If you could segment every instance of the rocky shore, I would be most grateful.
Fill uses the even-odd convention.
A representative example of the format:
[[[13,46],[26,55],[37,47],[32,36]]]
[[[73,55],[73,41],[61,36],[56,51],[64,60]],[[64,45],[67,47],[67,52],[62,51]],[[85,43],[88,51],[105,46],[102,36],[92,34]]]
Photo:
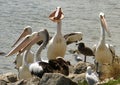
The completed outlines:
[[[0,77],[0,85],[79,85],[79,82],[84,82],[85,80],[85,75],[86,69],[88,65],[92,66],[93,70],[94,69],[94,65],[89,63],[85,63],[81,61],[79,62],[74,66],[71,65],[69,68],[69,75],[67,76],[64,75],[59,73],[45,73],[41,79],[36,77],[31,78],[33,79],[25,80],[18,80],[17,75],[17,74],[10,72],[11,73],[1,74]]]

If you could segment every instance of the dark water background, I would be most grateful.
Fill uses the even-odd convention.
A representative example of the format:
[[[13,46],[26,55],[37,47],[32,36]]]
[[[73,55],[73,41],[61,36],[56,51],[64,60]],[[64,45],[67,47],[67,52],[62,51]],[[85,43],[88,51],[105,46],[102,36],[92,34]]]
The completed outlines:
[[[65,17],[63,20],[62,29],[62,33],[64,34],[77,31],[81,31],[84,35],[83,37],[83,41],[87,46],[91,47],[98,42],[100,33],[100,25],[99,18],[98,16],[100,12],[104,12],[105,13],[109,28],[113,37],[109,38],[106,35],[106,42],[115,45],[116,52],[119,56],[120,52],[119,51],[120,43],[120,26],[120,0],[0,0],[0,51],[9,52],[11,48],[12,45],[18,37],[22,31],[24,27],[29,25],[33,27],[33,31],[38,31],[41,29],[45,28],[49,30],[50,35],[53,35],[56,30],[56,24],[49,20],[48,17],[51,12],[58,6],[60,6],[63,10]],[[14,64],[12,63],[15,59],[15,55],[7,58],[3,56],[0,56],[0,73],[3,73],[12,71],[17,72],[14,68]],[[72,54],[70,54],[67,50],[66,54],[65,59],[70,60],[72,64],[76,63],[74,59]],[[76,47],[74,44],[67,47],[68,51],[70,49],[76,49]],[[41,55],[46,57],[46,51],[43,51]],[[88,62],[92,62],[90,58],[88,58]],[[34,50],[37,46],[33,49]]]

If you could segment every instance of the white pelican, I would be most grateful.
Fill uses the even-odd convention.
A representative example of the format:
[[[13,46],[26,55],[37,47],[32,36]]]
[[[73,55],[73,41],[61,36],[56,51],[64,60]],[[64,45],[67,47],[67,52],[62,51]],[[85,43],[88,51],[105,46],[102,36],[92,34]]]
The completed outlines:
[[[47,56],[49,60],[54,59],[59,56],[64,57],[65,53],[66,53],[66,49],[67,45],[65,44],[70,44],[72,42],[78,41],[82,39],[82,33],[81,32],[71,33],[64,36],[62,34],[61,30],[62,20],[64,17],[62,10],[60,7],[56,7],[58,8],[53,12],[50,14],[49,19],[52,20],[52,21],[57,23],[57,31],[50,41],[49,42],[48,47]],[[78,38],[75,38],[76,37]]]
[[[22,64],[19,68],[19,72],[18,70],[19,74],[18,72],[18,78],[21,79],[27,79],[25,80],[32,78],[32,76],[29,70],[29,66],[28,68],[29,64],[27,60],[29,56],[30,51],[29,53],[30,49],[30,47],[28,47],[25,51],[23,57]],[[32,39],[36,34],[35,32],[30,35],[27,35],[23,41],[22,40],[21,44],[27,41]],[[20,57],[20,56],[19,55],[19,57]]]
[[[24,58],[23,56],[22,66],[20,66],[18,72],[19,70],[18,78],[21,79],[28,79],[32,77],[31,72],[30,73],[29,68],[32,64],[27,62],[27,57],[29,57],[28,54],[29,56],[29,52],[32,46],[33,45],[27,45],[33,43],[35,41],[40,41],[40,39],[43,40],[43,43],[38,50],[36,55],[34,59],[35,62],[40,61],[41,61],[40,54],[39,52],[42,51],[42,50],[47,44],[49,40],[49,36],[47,30],[42,30],[39,32],[34,32],[30,35],[28,35],[23,39],[22,39],[20,43],[19,43],[9,52],[8,56],[12,54],[17,52],[18,50],[20,54],[21,53],[24,52]],[[44,40],[42,39],[45,38]]]
[[[64,61],[63,58],[59,57],[55,58],[57,59],[49,60],[48,62],[41,60],[40,54],[41,54],[42,49],[44,49],[44,46],[45,48],[49,40],[49,35],[47,31],[47,30],[44,31],[47,33],[42,33],[37,36],[38,38],[33,39],[31,42],[31,43],[28,44],[23,50],[23,51],[30,46],[30,47],[36,43],[42,40],[43,40],[43,43],[38,50],[36,54],[35,62],[33,63],[29,66],[29,71],[30,69],[31,74],[35,75],[41,78],[44,73],[55,72],[57,72],[67,75],[69,74],[69,70],[68,65],[69,65],[71,64],[67,61]]]
[[[100,81],[99,80],[97,73],[93,71],[92,70],[91,66],[88,66],[87,69],[85,76],[86,82],[87,80],[88,85],[98,85],[96,84]]]
[[[21,34],[17,40],[16,41],[12,46],[13,47],[13,50],[16,45],[19,44],[20,41],[22,41],[22,39],[24,39],[25,36],[29,35],[29,34],[32,34],[32,28],[30,26],[26,26]],[[11,53],[11,52],[7,54],[6,56],[10,56],[14,54],[17,52],[16,58],[14,62],[16,66],[14,67],[17,69],[22,65],[22,60],[23,60],[23,53],[19,53],[20,50],[22,49],[19,49],[19,50],[13,53]],[[28,63],[32,63],[34,59],[33,55],[34,56],[32,51],[29,51],[29,53],[28,53],[27,61]],[[10,53],[11,53],[11,54]]]
[[[51,14],[49,18],[52,20],[54,14],[56,17],[53,19],[55,19],[54,22],[55,20],[58,24],[58,26],[57,33],[52,38],[49,42],[50,42],[48,48],[48,57],[49,55],[48,59],[56,59],[56,57],[61,56],[63,57],[65,55],[66,47],[66,43],[67,45],[72,43],[75,42],[82,40],[82,38],[83,34],[80,32],[75,32],[64,35],[64,37],[62,37],[62,35],[60,31],[61,31],[61,20],[58,20],[63,18],[63,14],[61,14],[62,12],[61,13],[61,8],[57,8],[57,12],[56,10],[55,13]],[[24,54],[20,54],[20,52],[19,52],[15,62],[15,63],[20,64],[16,66],[18,69],[21,64],[22,58],[23,57],[18,57],[23,55]],[[25,35],[26,34],[30,34],[31,32],[32,31],[28,31],[29,29],[26,30],[25,29],[21,35],[23,38]],[[11,50],[6,56],[9,56],[15,54],[17,51],[18,53],[18,50],[13,50],[15,51]],[[21,36],[16,42],[15,45],[20,39],[21,41]],[[32,58],[34,57],[31,58],[27,57],[28,59],[33,60]],[[23,48],[19,49],[19,51],[22,49]],[[57,50],[55,50],[56,48],[57,46]],[[41,41],[40,44],[42,43]],[[18,48],[17,45],[16,47]],[[64,48],[65,50],[62,49]],[[27,27],[29,28],[31,27]]]
[[[54,72],[58,71],[56,72],[60,72],[66,75],[70,74],[69,73],[69,69],[68,67],[69,63],[65,61],[61,58],[57,58],[56,60],[50,60],[48,64],[48,62],[44,62],[43,59],[42,61],[40,56],[42,49],[43,49],[45,48],[49,40],[49,35],[46,29],[45,30],[38,32],[38,34],[34,37],[32,38],[34,39],[30,39],[32,40],[28,43],[27,44],[21,51],[21,52],[27,49],[27,51],[26,51],[24,59],[23,58],[24,63],[28,64],[27,65],[26,69],[27,68],[29,68],[30,71],[32,75],[35,75],[41,78],[44,73]],[[30,64],[29,65],[26,61],[26,58],[28,54],[27,54],[30,49],[32,46],[33,45],[38,42],[42,40],[43,40],[43,45],[42,43],[36,54],[35,58],[34,63]],[[22,68],[22,72],[26,72],[23,70]],[[27,42],[25,41],[21,43]],[[20,69],[19,71],[21,71]]]
[[[114,56],[115,56],[115,50],[113,46],[108,44],[106,44],[105,39],[105,30],[108,34],[110,38],[110,34],[107,24],[107,22],[106,22],[104,13],[101,12],[99,15],[100,20],[101,24],[101,34],[100,39],[97,45],[94,46],[95,56],[95,58],[98,63],[99,66],[99,63],[101,67],[102,64],[112,64]],[[99,69],[100,71],[100,67],[98,67]]]
[[[83,42],[79,42],[81,43],[75,44],[78,45],[78,51],[85,56],[84,61],[85,63],[86,61],[86,56],[94,56],[94,52],[93,54],[92,48],[91,50],[88,46],[87,48]]]

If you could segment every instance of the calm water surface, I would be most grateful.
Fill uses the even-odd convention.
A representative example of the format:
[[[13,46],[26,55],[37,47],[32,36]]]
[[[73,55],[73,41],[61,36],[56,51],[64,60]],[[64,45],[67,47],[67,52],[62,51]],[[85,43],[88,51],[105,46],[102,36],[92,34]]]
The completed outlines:
[[[107,43],[111,43],[111,44],[115,45],[116,52],[119,56],[120,54],[120,48],[119,50],[120,44],[120,39],[119,41],[120,33],[120,27],[119,29],[120,21],[120,0],[0,0],[0,51],[9,52],[11,48],[12,44],[13,44],[20,34],[24,27],[29,25],[33,27],[33,31],[38,31],[41,29],[45,28],[49,30],[50,35],[53,35],[56,30],[56,23],[54,23],[48,19],[49,14],[58,6],[62,7],[65,17],[63,20],[62,29],[62,33],[64,34],[72,32],[79,31],[83,32],[84,36],[83,37],[83,41],[87,46],[91,47],[98,42],[100,33],[100,25],[99,18],[98,16],[100,12],[104,12],[105,13],[109,28],[113,37],[109,38],[106,35],[106,39]],[[3,56],[0,56],[1,57],[0,62],[0,73],[4,73],[12,71],[17,72],[14,68],[14,64],[12,63],[15,59],[15,55],[12,56],[7,58]],[[66,54],[65,59],[70,60],[72,64],[76,63],[72,54],[70,54],[67,50]],[[76,49],[76,46],[73,44],[67,47],[67,49]],[[41,56],[45,56],[45,58],[43,59],[47,59],[46,56],[46,50],[42,52]],[[91,62],[91,58],[88,58],[88,61]],[[37,48],[37,46],[33,49]]]

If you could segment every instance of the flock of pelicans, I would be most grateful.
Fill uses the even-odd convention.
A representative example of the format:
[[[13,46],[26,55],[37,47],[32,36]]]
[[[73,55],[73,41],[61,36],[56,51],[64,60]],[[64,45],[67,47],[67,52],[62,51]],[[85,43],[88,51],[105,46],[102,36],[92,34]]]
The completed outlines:
[[[18,78],[21,79],[28,79],[32,77],[33,77],[33,75],[41,78],[42,77],[44,73],[52,73],[56,72],[61,73],[65,75],[69,75],[69,68],[70,62],[63,59],[65,55],[66,51],[67,45],[72,43],[74,42],[81,41],[83,36],[84,35],[80,32],[74,32],[69,34],[63,35],[62,34],[61,30],[62,20],[64,17],[64,15],[61,8],[59,7],[57,7],[55,11],[54,11],[50,14],[49,19],[54,22],[57,23],[57,31],[52,38],[51,36],[50,38],[48,31],[45,29],[41,30],[38,32],[32,32],[32,28],[29,26],[25,27],[23,31],[17,41],[13,44],[12,49],[6,56],[10,56],[17,53],[15,63],[19,73],[18,74]],[[101,12],[99,15],[100,20],[101,24],[101,32],[100,39],[98,43],[99,44],[94,45],[92,51],[90,48],[86,47],[84,43],[79,43],[78,45],[78,49],[85,57],[84,62],[86,62],[86,56],[95,56],[95,60],[98,62],[96,71],[99,72],[101,71],[101,66],[104,64],[112,64],[115,56],[115,50],[113,46],[105,43],[105,30],[108,34],[110,38],[110,33],[106,22],[104,13]],[[92,70],[90,66],[89,65],[87,69],[86,78],[87,80],[90,85],[98,81],[98,77],[94,75],[93,76]],[[47,55],[48,61],[41,59],[41,51],[47,46],[48,46],[47,51]],[[31,50],[32,46],[34,45],[36,44],[40,45],[40,46],[35,54]],[[93,77],[93,82],[92,80]],[[92,74],[92,78],[91,76]]]

